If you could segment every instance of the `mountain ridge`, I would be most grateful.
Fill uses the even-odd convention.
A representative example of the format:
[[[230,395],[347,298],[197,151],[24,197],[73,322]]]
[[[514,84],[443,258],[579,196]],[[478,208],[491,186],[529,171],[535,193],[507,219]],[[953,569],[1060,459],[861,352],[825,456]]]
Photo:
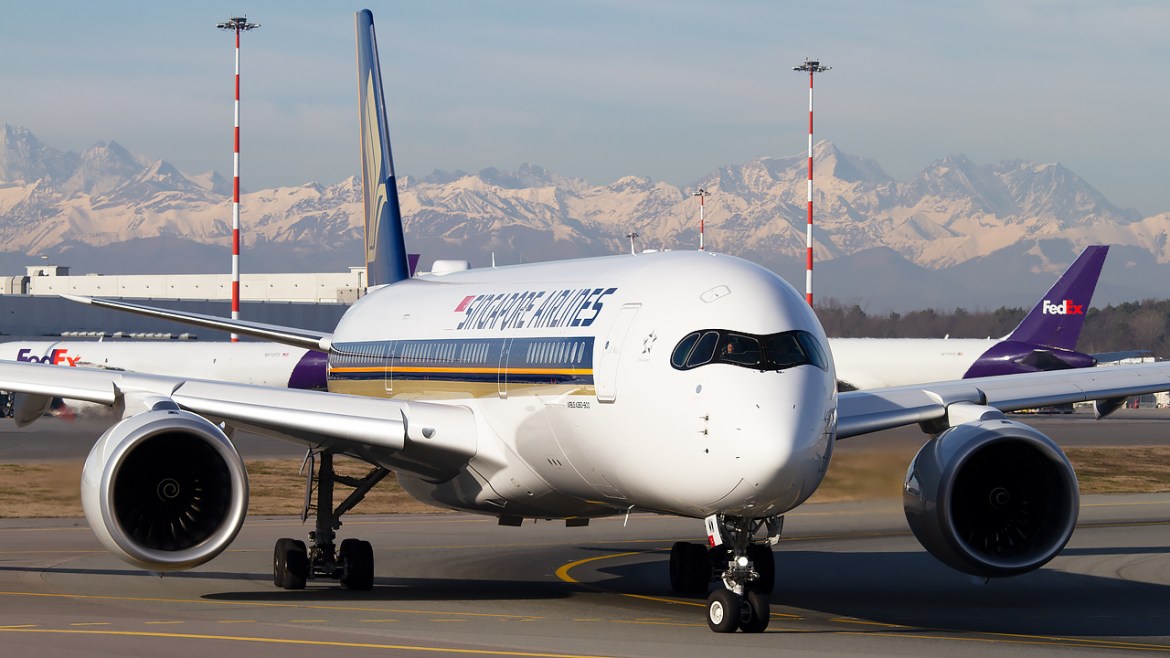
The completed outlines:
[[[1148,216],[1112,204],[1083,179],[1060,164],[1014,159],[979,166],[961,153],[941,157],[907,180],[895,180],[874,160],[845,152],[824,140],[814,146],[815,251],[821,289],[849,302],[849,295],[832,291],[844,283],[878,306],[907,308],[909,302],[979,294],[972,280],[1003,277],[987,271],[991,264],[1018,277],[1056,275],[1085,245],[1109,244],[1127,248],[1127,264],[1101,289],[1165,296],[1147,277],[1170,273],[1170,211]],[[807,161],[803,154],[759,157],[739,165],[724,165],[687,187],[630,175],[601,186],[526,164],[511,172],[490,168],[475,173],[438,171],[398,179],[409,248],[424,254],[424,266],[435,258],[462,258],[476,265],[601,255],[629,251],[629,233],[637,233],[638,248],[692,249],[698,245],[698,205],[691,192],[700,187],[707,189],[705,242],[709,248],[741,256],[771,268],[798,285],[803,278]],[[230,240],[230,183],[214,171],[190,176],[166,161],[133,155],[115,142],[100,142],[80,154],[56,151],[26,130],[4,124],[0,126],[0,238],[6,262],[42,255],[101,264],[100,250],[107,249],[120,270],[154,270],[181,241],[226,248]],[[360,260],[362,202],[356,177],[329,186],[314,182],[242,193],[241,198],[245,271],[249,252],[269,254],[251,261],[292,271],[314,268],[342,269]],[[160,239],[137,265],[127,242]],[[211,251],[189,248],[174,262],[193,263],[190,254]],[[850,262],[869,280],[849,279]],[[209,272],[224,269],[209,261]]]

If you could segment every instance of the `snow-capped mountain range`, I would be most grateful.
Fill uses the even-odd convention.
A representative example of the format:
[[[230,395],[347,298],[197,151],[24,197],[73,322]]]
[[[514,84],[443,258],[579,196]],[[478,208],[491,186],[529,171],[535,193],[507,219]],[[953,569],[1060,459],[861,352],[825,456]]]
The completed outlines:
[[[895,181],[873,160],[845,153],[827,141],[815,145],[815,239],[817,296],[859,303],[871,310],[1030,304],[1085,245],[1114,244],[1097,297],[1097,303],[1167,296],[1170,270],[1170,211],[1148,217],[1113,205],[1084,180],[1061,165],[1014,160],[979,166],[960,154],[938,160],[909,180]],[[399,180],[409,249],[423,253],[423,267],[435,258],[463,258],[478,266],[503,263],[629,252],[632,232],[638,249],[694,249],[698,243],[698,203],[691,193],[706,188],[706,248],[744,257],[770,267],[802,289],[806,216],[806,157],[803,153],[724,166],[685,188],[632,175],[602,186],[525,165],[515,171],[439,172]],[[163,160],[148,161],[113,143],[99,143],[80,154],[48,148],[26,130],[0,124],[0,268],[13,274],[40,255],[82,271],[108,273],[214,272],[227,269],[231,218],[230,181],[214,172],[189,176]],[[243,271],[333,271],[361,263],[361,198],[355,177],[327,187],[316,183],[248,192],[242,194]]]

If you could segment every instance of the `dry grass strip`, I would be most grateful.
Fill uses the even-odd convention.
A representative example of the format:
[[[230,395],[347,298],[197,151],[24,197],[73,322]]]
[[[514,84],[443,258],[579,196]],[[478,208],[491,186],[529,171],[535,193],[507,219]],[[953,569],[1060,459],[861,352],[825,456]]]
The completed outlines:
[[[82,517],[79,489],[81,461],[18,464],[0,464],[0,518]],[[1170,491],[1170,446],[1070,448],[1066,451],[1078,474],[1082,493],[1145,493]],[[836,453],[825,482],[811,500],[820,502],[900,498],[903,478],[915,451],[883,451],[849,450]],[[303,505],[305,478],[297,473],[301,464],[298,459],[248,461],[251,495],[248,513],[263,515],[299,514]],[[415,501],[402,490],[392,475],[374,489],[353,513],[415,513],[444,511]],[[338,472],[352,476],[363,476],[370,467],[360,462],[339,457],[335,463]],[[347,493],[348,488],[338,486],[336,495],[339,502]]]

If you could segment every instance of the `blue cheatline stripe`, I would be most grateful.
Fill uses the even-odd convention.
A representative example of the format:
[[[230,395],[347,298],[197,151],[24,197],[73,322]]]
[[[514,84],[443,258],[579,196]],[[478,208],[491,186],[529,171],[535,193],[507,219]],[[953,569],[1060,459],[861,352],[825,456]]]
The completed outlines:
[[[497,383],[503,378],[510,384],[550,384],[593,385],[593,337],[538,337],[507,339],[501,338],[400,340],[353,343],[335,343],[329,358],[329,378],[335,381],[377,381],[391,377],[395,381],[438,381],[484,383]]]

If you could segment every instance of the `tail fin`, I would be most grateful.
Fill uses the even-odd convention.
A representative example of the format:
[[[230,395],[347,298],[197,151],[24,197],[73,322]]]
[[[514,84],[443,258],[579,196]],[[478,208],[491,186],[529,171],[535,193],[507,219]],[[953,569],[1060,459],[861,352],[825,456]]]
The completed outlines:
[[[388,127],[372,12],[363,9],[356,16],[358,84],[365,226],[365,243],[368,286],[374,286],[392,283],[409,278],[402,220],[390,147]]]
[[[1108,250],[1109,246],[1089,246],[1079,256],[1006,339],[1010,340],[1066,350],[1074,350]]]
[[[1090,367],[1098,363],[1094,357],[1074,351],[1107,252],[1108,246],[1089,246],[1069,267],[1016,328],[1004,339],[994,345],[980,356],[965,373],[964,378],[969,378],[1016,373]]]

